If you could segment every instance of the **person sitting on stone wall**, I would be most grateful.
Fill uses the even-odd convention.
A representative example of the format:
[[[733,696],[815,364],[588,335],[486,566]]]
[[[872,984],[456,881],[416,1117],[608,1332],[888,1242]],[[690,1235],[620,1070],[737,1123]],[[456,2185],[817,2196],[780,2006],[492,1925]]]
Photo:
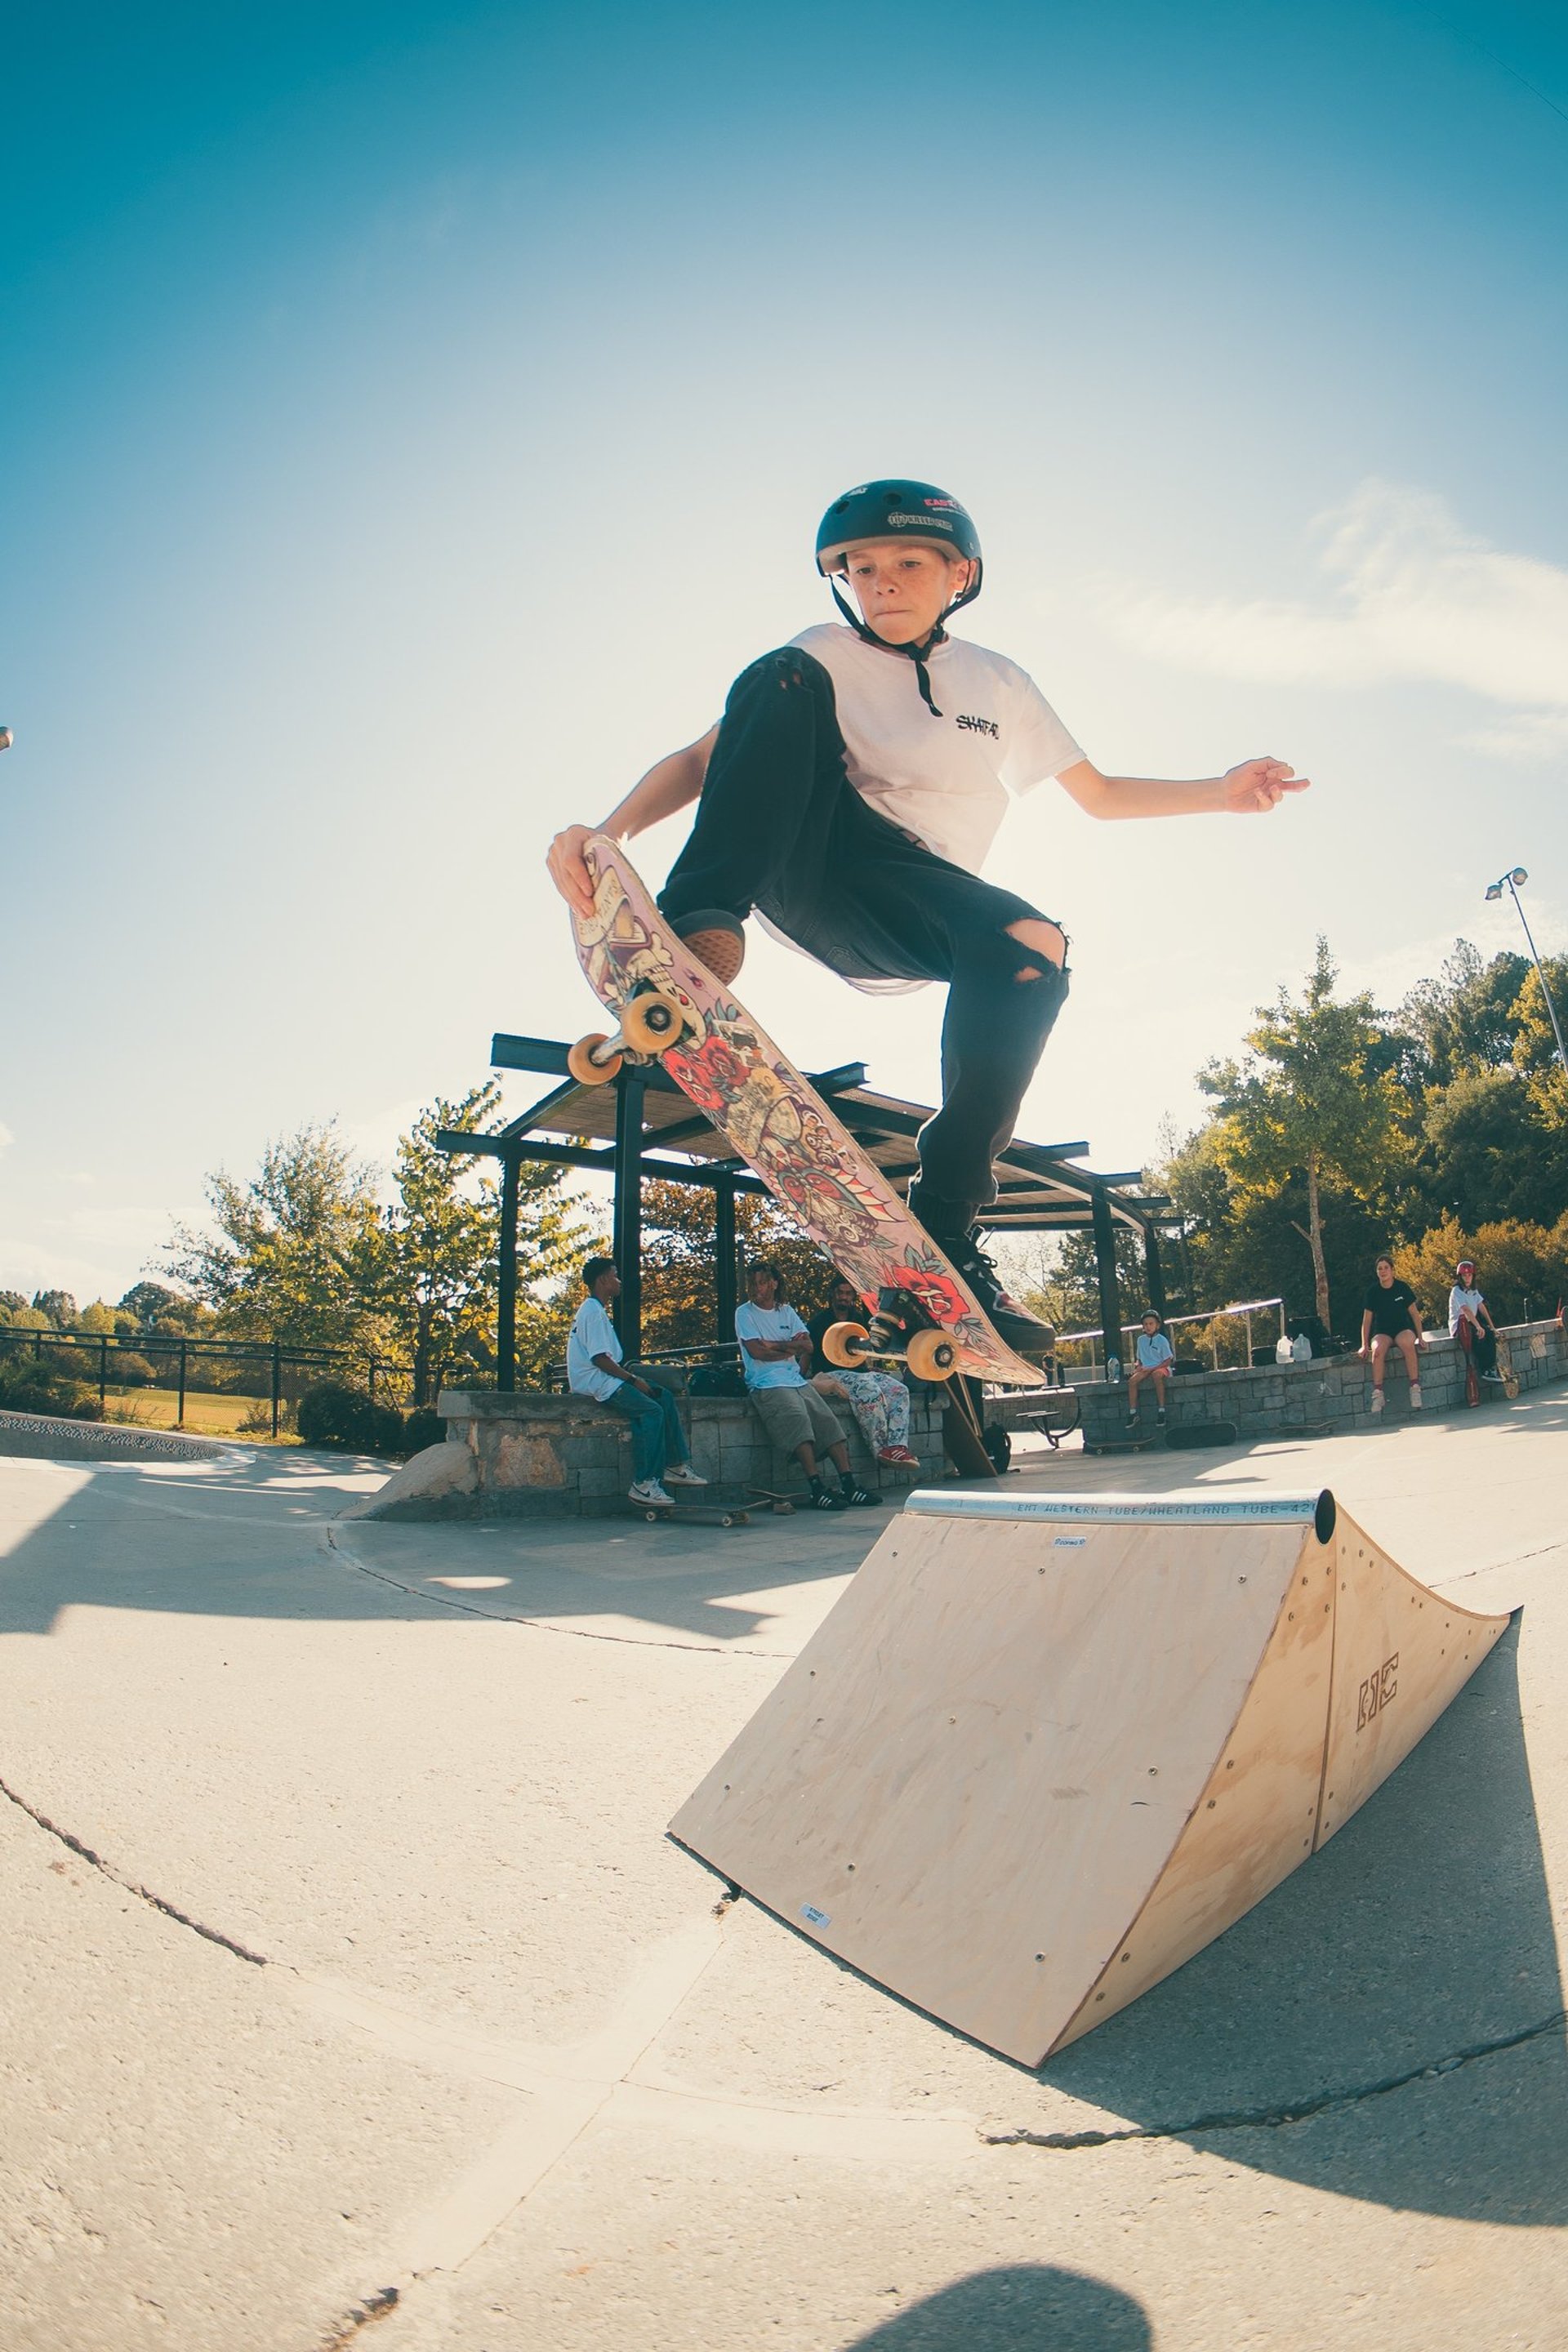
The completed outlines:
[[[1142,1327],[1135,1344],[1137,1362],[1129,1378],[1127,1396],[1127,1424],[1135,1425],[1138,1416],[1138,1399],[1143,1383],[1152,1381],[1155,1391],[1158,1423],[1164,1423],[1167,1384],[1174,1360],[1174,1349],[1163,1327],[1163,1318],[1152,1308],[1142,1317]]]
[[[573,1320],[567,1346],[568,1386],[572,1393],[590,1397],[624,1414],[632,1423],[634,1481],[627,1493],[634,1503],[673,1503],[663,1481],[682,1487],[702,1487],[709,1483],[690,1466],[688,1445],[674,1396],[625,1364],[621,1344],[607,1308],[623,1286],[613,1259],[593,1255],[583,1265],[582,1276],[589,1293]]]
[[[823,1339],[832,1324],[848,1321],[864,1323],[865,1314],[860,1296],[852,1283],[840,1274],[834,1278],[826,1305],[812,1317],[806,1328],[812,1342],[812,1383],[823,1395],[841,1394],[849,1403],[867,1443],[879,1463],[894,1467],[919,1466],[919,1458],[908,1444],[910,1410],[910,1390],[896,1375],[870,1365],[843,1368],[829,1363],[823,1352]]]
[[[1468,1347],[1479,1377],[1490,1382],[1501,1382],[1502,1377],[1497,1368],[1498,1332],[1483,1296],[1475,1284],[1475,1265],[1470,1259],[1458,1261],[1448,1303],[1448,1327],[1451,1338]]]
[[[1371,1361],[1373,1383],[1371,1412],[1381,1414],[1384,1406],[1384,1385],[1386,1363],[1391,1346],[1398,1346],[1410,1381],[1410,1403],[1413,1410],[1420,1410],[1423,1402],[1419,1373],[1418,1349],[1421,1331],[1420,1311],[1409,1285],[1396,1279],[1392,1259],[1385,1255],[1376,1258],[1374,1281],[1364,1296],[1359,1358]]]
[[[748,1391],[773,1444],[795,1457],[809,1482],[809,1507],[835,1511],[849,1506],[875,1506],[879,1498],[862,1488],[851,1471],[847,1442],[829,1403],[806,1380],[804,1368],[812,1360],[812,1342],[805,1325],[784,1298],[782,1271],[775,1262],[763,1260],[748,1267],[748,1301],[736,1310],[735,1326]],[[818,1473],[817,1450],[826,1452],[838,1474],[838,1492],[828,1488]]]

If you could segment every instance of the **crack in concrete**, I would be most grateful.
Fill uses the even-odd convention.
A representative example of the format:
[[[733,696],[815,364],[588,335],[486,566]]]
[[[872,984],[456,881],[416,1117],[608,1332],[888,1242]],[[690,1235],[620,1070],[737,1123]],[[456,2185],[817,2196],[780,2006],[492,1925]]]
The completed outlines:
[[[1028,2146],[1060,2153],[1097,2148],[1134,2141],[1185,2140],[1207,2133],[1250,2129],[1279,2129],[1394,2093],[1415,2083],[1434,2080],[1562,2030],[1568,2024],[1568,2010],[1559,2009],[1539,2022],[1386,2078],[1279,2107],[1212,2112],[1180,2123],[1068,2133],[1045,2133],[1026,2129],[980,2135],[985,2146]]]
[[[398,2286],[388,2286],[367,2294],[362,2302],[351,2307],[319,2343],[316,2352],[341,2352],[353,2343],[365,2326],[385,2316],[398,2305],[402,2298]]]
[[[127,1876],[70,1832],[61,1828],[0,1779],[0,1795],[12,1803],[33,1822],[98,1872],[168,1919],[186,1928],[247,1964],[264,1968],[271,1965],[265,1957],[247,1948],[233,1938],[195,1918],[138,1882]]]
[[[618,1635],[486,1608],[442,1595],[427,1593],[365,1563],[330,1525],[323,1531],[326,1546],[351,1569],[432,1606],[471,1614],[487,1621],[564,1637],[626,1646],[654,1647],[692,1654],[737,1655],[786,1661],[796,1654],[757,1649],[728,1642],[679,1642],[629,1635]]]

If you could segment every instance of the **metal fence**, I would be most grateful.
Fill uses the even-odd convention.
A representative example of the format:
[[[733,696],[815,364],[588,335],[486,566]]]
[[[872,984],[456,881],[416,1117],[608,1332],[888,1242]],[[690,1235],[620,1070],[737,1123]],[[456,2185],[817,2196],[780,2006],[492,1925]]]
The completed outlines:
[[[1267,1312],[1279,1315],[1279,1339],[1286,1337],[1287,1318],[1284,1300],[1279,1297],[1235,1303],[1214,1308],[1163,1317],[1161,1321],[1167,1334],[1190,1324],[1208,1327],[1202,1337],[1209,1350],[1214,1370],[1221,1369],[1221,1354],[1232,1345],[1241,1352],[1244,1365],[1251,1363],[1255,1356],[1253,1315]],[[1058,1334],[1058,1347],[1088,1346],[1088,1364],[1068,1367],[1068,1380],[1098,1381],[1103,1336],[1099,1328]],[[1134,1340],[1142,1328],[1141,1321],[1121,1325],[1122,1338]],[[1220,1327],[1228,1320],[1243,1327],[1240,1332],[1227,1335]]]
[[[216,1392],[253,1399],[269,1410],[270,1435],[278,1438],[284,1412],[308,1388],[333,1377],[395,1404],[406,1405],[411,1387],[411,1368],[392,1359],[344,1349],[290,1348],[279,1343],[216,1341],[163,1332],[110,1335],[0,1326],[0,1362],[23,1355],[79,1369],[79,1376],[98,1388],[100,1410],[106,1408],[110,1389],[173,1389],[176,1395],[175,1425],[184,1423],[187,1391],[204,1390],[203,1371],[218,1383]]]

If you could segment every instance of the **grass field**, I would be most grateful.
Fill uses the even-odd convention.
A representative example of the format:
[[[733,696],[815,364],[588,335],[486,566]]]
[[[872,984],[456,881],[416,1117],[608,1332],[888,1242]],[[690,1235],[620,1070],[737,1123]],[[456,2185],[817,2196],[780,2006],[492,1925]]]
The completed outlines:
[[[106,1396],[106,1415],[110,1421],[153,1428],[172,1429],[179,1425],[191,1433],[218,1436],[244,1436],[246,1443],[269,1443],[269,1409],[266,1400],[185,1390],[184,1423],[177,1422],[178,1391],[171,1388],[145,1387],[117,1389],[110,1384]],[[259,1409],[268,1416],[260,1428],[239,1429],[241,1422]],[[287,1425],[287,1407],[283,1409],[279,1443],[294,1444],[298,1442]]]

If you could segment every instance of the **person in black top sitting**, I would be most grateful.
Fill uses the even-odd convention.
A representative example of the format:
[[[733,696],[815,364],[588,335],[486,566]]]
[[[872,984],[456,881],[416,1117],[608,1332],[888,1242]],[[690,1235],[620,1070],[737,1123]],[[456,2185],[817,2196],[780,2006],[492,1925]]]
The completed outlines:
[[[1375,1262],[1375,1279],[1364,1297],[1360,1352],[1361,1360],[1371,1360],[1373,1388],[1370,1407],[1374,1414],[1383,1412],[1384,1369],[1391,1346],[1398,1346],[1410,1382],[1411,1409],[1421,1410],[1422,1402],[1417,1350],[1421,1329],[1420,1311],[1410,1286],[1395,1277],[1392,1258],[1383,1255]]]

